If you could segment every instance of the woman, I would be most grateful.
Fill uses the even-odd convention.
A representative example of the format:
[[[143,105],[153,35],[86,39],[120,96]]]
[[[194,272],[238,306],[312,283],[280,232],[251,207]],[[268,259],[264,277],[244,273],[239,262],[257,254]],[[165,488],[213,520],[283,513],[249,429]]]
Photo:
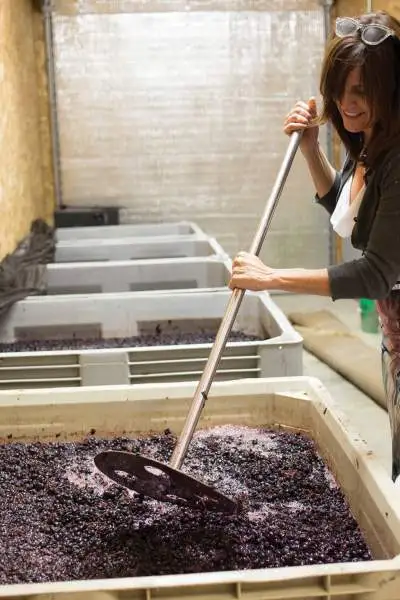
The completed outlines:
[[[400,281],[400,166],[400,22],[385,12],[381,11],[354,19],[348,18],[337,19],[334,34],[327,47],[322,69],[320,87],[323,103],[322,118],[317,118],[315,100],[311,98],[308,103],[298,102],[287,116],[284,125],[284,133],[289,134],[295,131],[303,131],[300,149],[305,159],[317,192],[316,199],[330,214],[332,227],[341,237],[351,237],[352,246],[363,251],[359,259],[317,270],[297,269],[275,269],[267,266],[255,256],[241,252],[234,260],[230,287],[252,290],[281,290],[297,293],[330,296],[334,300],[368,298],[376,300],[383,334],[382,355],[383,374],[392,434],[392,479],[400,481]],[[318,123],[332,123],[348,152],[342,171],[338,172],[331,166],[318,142]]]

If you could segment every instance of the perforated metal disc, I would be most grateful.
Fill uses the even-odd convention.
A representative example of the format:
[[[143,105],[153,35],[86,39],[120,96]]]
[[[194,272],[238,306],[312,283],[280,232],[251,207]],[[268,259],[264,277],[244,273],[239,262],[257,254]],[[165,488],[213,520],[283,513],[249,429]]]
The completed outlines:
[[[219,492],[188,475],[165,464],[149,458],[122,451],[104,451],[95,456],[94,461],[96,466],[103,474],[116,483],[128,489],[160,501],[175,503],[193,508],[212,510],[223,512],[233,513],[237,511],[237,504],[232,500]]]

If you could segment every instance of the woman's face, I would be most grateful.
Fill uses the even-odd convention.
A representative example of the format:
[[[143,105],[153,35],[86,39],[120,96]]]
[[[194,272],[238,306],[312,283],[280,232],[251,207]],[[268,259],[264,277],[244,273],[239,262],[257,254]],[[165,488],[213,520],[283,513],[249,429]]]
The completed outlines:
[[[350,72],[347,79],[343,95],[336,103],[343,121],[344,128],[351,133],[358,133],[363,132],[368,136],[371,130],[371,124],[370,122],[371,112],[365,97],[361,77],[361,71],[358,66]]]

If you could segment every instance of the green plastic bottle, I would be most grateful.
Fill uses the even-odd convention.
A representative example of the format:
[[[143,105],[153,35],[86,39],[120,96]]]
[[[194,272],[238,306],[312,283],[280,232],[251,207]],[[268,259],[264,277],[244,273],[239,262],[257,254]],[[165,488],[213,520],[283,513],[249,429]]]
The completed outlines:
[[[363,332],[370,333],[378,333],[379,329],[379,320],[375,302],[374,300],[363,298],[359,300],[359,309],[361,320],[361,328]]]

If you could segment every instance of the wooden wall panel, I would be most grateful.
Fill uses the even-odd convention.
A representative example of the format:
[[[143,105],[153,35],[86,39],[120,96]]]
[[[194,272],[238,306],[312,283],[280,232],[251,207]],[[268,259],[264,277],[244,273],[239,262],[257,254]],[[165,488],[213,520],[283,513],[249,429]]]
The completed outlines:
[[[38,217],[51,219],[53,210],[53,194],[51,180],[50,148],[48,126],[48,105],[45,91],[46,85],[43,51],[43,31],[40,14],[35,13],[30,0],[0,0],[0,127],[1,135],[0,158],[0,259],[14,250],[16,245],[29,231],[31,222]]]

